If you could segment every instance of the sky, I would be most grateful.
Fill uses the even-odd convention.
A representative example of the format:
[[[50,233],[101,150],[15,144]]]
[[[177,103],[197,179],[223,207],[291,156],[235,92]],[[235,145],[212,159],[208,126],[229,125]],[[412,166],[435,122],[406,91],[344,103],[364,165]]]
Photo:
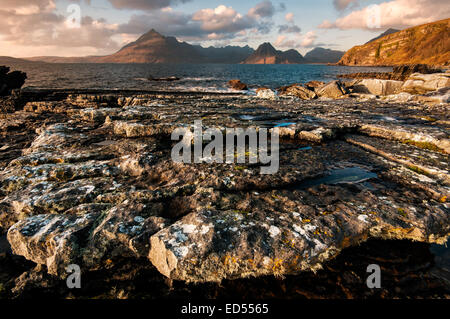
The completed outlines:
[[[248,45],[256,49],[262,42],[271,42],[277,49],[284,50],[293,48],[304,54],[317,46],[345,51],[356,45],[363,44],[389,28],[402,29],[443,19],[450,18],[450,2],[446,0],[325,0],[181,0],[0,0],[0,56],[26,57],[39,56],[79,56],[111,54],[149,30],[154,29],[165,36],[175,36],[178,40],[205,46]]]

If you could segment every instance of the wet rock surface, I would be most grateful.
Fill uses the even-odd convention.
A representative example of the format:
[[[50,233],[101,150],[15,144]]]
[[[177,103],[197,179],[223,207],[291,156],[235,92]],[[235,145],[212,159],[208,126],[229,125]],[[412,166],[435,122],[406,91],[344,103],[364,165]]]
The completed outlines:
[[[19,295],[40,281],[50,287],[66,276],[65,267],[75,263],[92,276],[112,274],[130,278],[131,268],[137,264],[134,275],[149,273],[164,288],[164,279],[187,283],[226,282],[235,287],[252,278],[271,281],[270,276],[303,276],[312,270],[317,271],[345,251],[370,239],[403,240],[442,244],[446,242],[450,230],[448,157],[450,152],[448,104],[429,106],[415,102],[397,103],[374,100],[365,103],[354,99],[325,100],[267,99],[244,95],[143,93],[139,94],[112,93],[95,95],[81,92],[53,95],[44,93],[27,95],[29,100],[24,109],[2,116],[0,158],[0,225],[15,257],[20,256],[37,265],[8,286]],[[171,150],[177,141],[171,141],[171,133],[178,127],[192,128],[195,120],[201,120],[204,128],[278,128],[280,133],[280,167],[277,174],[260,175],[260,164],[192,164],[176,163],[171,160]],[[344,88],[336,81],[321,90],[342,97]],[[438,294],[444,297],[449,286],[444,284]],[[211,288],[212,296],[226,294]]]

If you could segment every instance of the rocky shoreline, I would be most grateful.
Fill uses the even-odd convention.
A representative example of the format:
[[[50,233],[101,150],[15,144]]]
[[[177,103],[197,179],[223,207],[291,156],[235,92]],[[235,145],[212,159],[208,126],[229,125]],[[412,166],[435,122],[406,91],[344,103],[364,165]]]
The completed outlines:
[[[198,285],[209,285],[213,292],[221,281],[237,288],[247,280],[270,280],[274,277],[302,278],[314,283],[313,274],[343,256],[348,260],[352,247],[375,240],[407,241],[410,248],[433,243],[444,244],[450,232],[449,203],[449,103],[425,104],[415,98],[402,103],[390,99],[362,97],[350,98],[356,94],[376,94],[349,92],[357,86],[336,81],[328,84],[313,83],[285,88],[286,94],[270,94],[268,89],[259,90],[257,97],[239,94],[120,92],[40,91],[17,92],[14,112],[1,114],[0,179],[0,224],[3,242],[6,264],[22,263],[24,268],[15,267],[14,278],[1,276],[6,296],[27,296],[29,292],[56,289],[67,276],[66,267],[70,264],[80,265],[84,276],[121,278],[131,285],[135,277],[145,274],[163,288],[180,285],[180,293]],[[259,175],[259,164],[180,164],[171,161],[170,152],[174,143],[169,136],[178,127],[191,127],[198,118],[203,121],[204,128],[251,127],[280,128],[280,170],[275,175]],[[411,81],[414,87],[430,87],[437,76],[450,81],[448,72],[420,76],[414,73],[401,86]],[[439,278],[437,293],[438,298],[448,296],[448,282]],[[437,91],[446,95],[450,86],[439,79]],[[396,296],[394,288],[383,295]],[[321,296],[316,290],[307,296]],[[122,297],[134,297],[130,291]],[[121,297],[118,290],[112,297]]]
[[[327,83],[319,81],[311,81],[304,84],[298,83],[282,87],[274,91],[268,88],[258,88],[256,91],[258,97],[270,99],[276,99],[282,96],[293,96],[303,100],[308,100],[319,99],[323,100],[330,99],[340,99],[353,98],[361,101],[378,100],[403,103],[410,102],[419,102],[429,104],[435,104],[450,103],[450,70],[437,69],[421,64],[398,66],[394,67],[392,72],[355,73],[339,75],[342,80],[338,80]],[[229,81],[228,85],[233,89],[238,90],[248,90],[248,85],[236,79]]]

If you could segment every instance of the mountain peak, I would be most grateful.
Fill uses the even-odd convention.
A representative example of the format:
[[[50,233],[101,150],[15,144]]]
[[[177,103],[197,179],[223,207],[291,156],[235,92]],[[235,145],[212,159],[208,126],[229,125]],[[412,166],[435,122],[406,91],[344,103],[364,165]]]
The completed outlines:
[[[154,28],[144,34],[135,41],[126,45],[117,52],[111,55],[97,58],[97,62],[110,63],[238,63],[255,51],[248,47],[232,47],[216,48],[212,47],[208,48],[204,48],[199,45],[194,45],[184,42],[179,42],[174,36],[165,36],[159,33]]]
[[[265,42],[258,47],[255,53],[256,54],[262,56],[271,56],[276,55],[277,51],[272,45],[271,43],[267,42]]]
[[[277,50],[273,47],[271,43],[265,42],[258,47],[256,51],[241,63],[246,64],[297,64],[304,63],[304,60],[301,54],[297,51],[293,49],[284,52]]]
[[[391,28],[390,28],[378,36],[372,39],[365,44],[367,44],[375,41],[385,36],[395,33],[399,32],[400,30],[395,29]]]
[[[136,42],[152,39],[163,39],[165,38],[162,34],[158,33],[155,29],[151,29],[151,30],[144,34],[140,37],[138,39]]]

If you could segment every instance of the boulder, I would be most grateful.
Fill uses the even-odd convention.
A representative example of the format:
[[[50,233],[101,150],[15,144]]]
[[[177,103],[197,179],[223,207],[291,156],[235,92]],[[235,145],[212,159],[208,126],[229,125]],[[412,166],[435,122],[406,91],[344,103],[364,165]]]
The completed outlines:
[[[12,90],[19,89],[23,86],[27,77],[26,73],[19,71],[9,72],[10,68],[5,66],[0,66],[0,96],[5,96],[11,94]]]
[[[7,79],[6,83],[8,86],[10,90],[19,89],[23,86],[27,77],[26,73],[19,71],[14,71],[7,74]]]
[[[271,100],[277,99],[277,97],[276,92],[272,91],[271,89],[265,88],[260,88],[256,90],[257,97],[259,98],[268,99],[273,99]]]
[[[305,84],[305,87],[311,90],[317,89],[318,88],[324,85],[325,83],[321,81],[310,81]]]
[[[395,66],[392,73],[395,78],[403,81],[407,79],[411,74],[415,73],[428,74],[437,73],[441,72],[441,70],[432,68],[429,66],[425,64],[414,64],[410,65],[405,65]]]
[[[416,94],[423,94],[432,91],[447,87],[450,87],[450,74],[446,73],[442,73],[426,74],[414,73],[416,74],[412,74],[404,84],[401,91]]]
[[[241,82],[241,81],[237,79],[233,79],[228,82],[228,84],[232,89],[237,90],[247,90],[248,88],[246,84]]]
[[[343,84],[339,81],[333,81],[317,89],[316,92],[319,97],[322,97],[336,99],[341,98],[346,95],[348,91],[347,90]]]
[[[355,84],[352,87],[354,93],[361,93],[379,95],[390,95],[400,93],[403,83],[402,81],[387,80],[373,79],[364,79],[359,81]]]
[[[312,99],[317,98],[317,94],[313,91],[306,88],[300,85],[295,85],[288,87],[283,94],[295,96],[303,100],[308,100]]]
[[[37,263],[46,265],[49,273],[55,275],[65,273],[65,267],[72,263],[80,253],[80,244],[83,240],[83,233],[89,230],[94,224],[99,215],[98,213],[89,213],[82,216],[65,216],[50,214],[37,215],[21,221],[10,228],[7,236],[13,252]]]

